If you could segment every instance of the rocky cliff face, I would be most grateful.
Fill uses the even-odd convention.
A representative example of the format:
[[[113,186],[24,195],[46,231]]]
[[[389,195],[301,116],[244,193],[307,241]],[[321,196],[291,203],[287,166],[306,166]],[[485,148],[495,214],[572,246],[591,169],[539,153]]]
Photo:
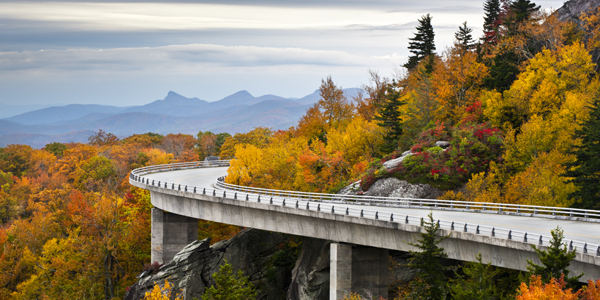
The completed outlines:
[[[600,7],[600,0],[571,0],[564,3],[563,6],[556,10],[555,14],[560,21],[571,21],[581,26],[582,22],[581,15],[584,13],[588,13],[592,12]],[[600,49],[596,49],[591,52],[592,59],[596,64],[596,71],[600,71]],[[588,32],[584,37],[586,39],[590,39],[591,37]]]
[[[125,299],[141,299],[147,291],[150,291],[155,283],[162,284],[167,280],[174,285],[173,289],[181,294],[185,299],[200,299],[206,288],[213,284],[211,275],[217,271],[220,265],[227,261],[236,270],[242,270],[259,291],[259,299],[284,299],[290,282],[290,274],[296,257],[294,250],[286,247],[293,238],[287,235],[252,229],[246,229],[231,239],[209,246],[209,240],[196,241],[188,245],[177,254],[172,261],[162,266],[154,272],[147,271],[139,275],[139,281],[131,287],[126,295]]]
[[[329,252],[330,242],[325,240],[306,238],[303,242],[302,248],[293,270],[291,283],[287,293],[287,299],[294,300],[325,300],[329,299],[329,280],[330,256]]]
[[[572,21],[579,22],[581,14],[585,12],[589,12],[590,10],[598,8],[600,5],[600,0],[571,0],[564,3],[563,6],[557,9],[555,13],[560,21]]]

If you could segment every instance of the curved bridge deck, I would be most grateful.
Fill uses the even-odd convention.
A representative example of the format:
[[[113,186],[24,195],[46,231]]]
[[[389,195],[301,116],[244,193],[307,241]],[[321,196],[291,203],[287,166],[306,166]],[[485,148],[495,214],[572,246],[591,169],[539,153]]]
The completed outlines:
[[[449,236],[442,244],[450,258],[469,261],[473,261],[478,251],[488,261],[497,266],[524,270],[528,259],[537,261],[531,245],[544,246],[548,244],[551,230],[559,226],[564,230],[567,245],[578,253],[570,268],[575,272],[585,272],[584,280],[600,278],[600,222],[596,219],[586,219],[555,216],[551,213],[544,215],[514,215],[495,212],[452,210],[447,207],[394,207],[375,205],[360,205],[349,202],[321,201],[282,194],[278,195],[256,192],[242,192],[240,187],[217,184],[216,178],[226,175],[227,167],[217,167],[185,165],[181,167],[139,169],[133,172],[130,181],[133,185],[151,190],[153,205],[163,210],[192,218],[208,220],[261,229],[387,249],[407,251],[413,249],[412,245],[420,236],[422,219],[431,212],[435,220],[439,221],[443,234]],[[595,211],[588,211],[593,216]]]

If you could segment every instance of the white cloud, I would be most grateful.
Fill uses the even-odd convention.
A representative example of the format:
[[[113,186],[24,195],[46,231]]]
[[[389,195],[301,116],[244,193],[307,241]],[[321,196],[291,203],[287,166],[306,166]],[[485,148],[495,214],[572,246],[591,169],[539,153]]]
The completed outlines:
[[[391,12],[374,9],[339,8],[325,7],[292,7],[208,4],[198,3],[112,3],[90,2],[83,3],[67,2],[34,3],[29,2],[0,3],[0,18],[51,22],[68,28],[88,30],[190,30],[224,28],[237,29],[290,29],[343,27],[351,24],[364,23],[375,25],[382,25],[393,23],[399,19],[413,19],[419,14],[399,11]]]
[[[477,37],[481,29],[483,0],[440,0],[420,1],[398,0],[255,0],[182,0],[178,3],[153,0],[133,0],[126,2],[115,0],[82,2],[74,0],[42,1],[0,0],[0,22],[5,30],[0,31],[0,103],[41,103],[45,101],[87,103],[141,103],[173,89],[188,95],[214,99],[239,89],[246,89],[259,93],[274,93],[289,96],[300,96],[318,86],[320,79],[328,75],[345,87],[359,86],[368,80],[368,70],[373,69],[387,75],[396,70],[406,59],[408,38],[412,35],[417,20],[424,13],[431,12],[439,54],[452,43],[454,31],[465,19],[474,29]],[[543,8],[560,6],[562,0],[539,1]]]
[[[0,52],[0,70],[44,70],[83,71],[96,70],[129,71],[135,70],[162,69],[166,68],[185,71],[196,68],[200,65],[214,67],[233,67],[237,68],[250,67],[294,65],[319,66],[349,66],[378,67],[390,64],[399,64],[404,57],[393,55],[381,57],[356,55],[341,51],[314,50],[298,48],[285,48],[246,46],[228,46],[208,44],[189,44],[154,47],[99,49],[80,49]]]

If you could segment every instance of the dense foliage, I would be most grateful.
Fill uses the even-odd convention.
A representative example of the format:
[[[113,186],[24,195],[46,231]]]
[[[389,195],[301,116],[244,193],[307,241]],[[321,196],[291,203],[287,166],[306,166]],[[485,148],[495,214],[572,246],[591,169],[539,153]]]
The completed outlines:
[[[550,245],[545,249],[534,248],[542,264],[538,265],[528,260],[528,268],[531,274],[536,276],[540,276],[543,282],[548,283],[553,278],[560,278],[571,287],[576,287],[578,283],[578,280],[583,274],[576,275],[571,277],[567,268],[576,255],[574,250],[569,251],[564,243],[564,232],[558,227],[551,231],[552,238],[550,241]]]
[[[221,265],[219,271],[212,275],[212,279],[216,282],[208,288],[207,288],[202,297],[203,300],[245,300],[256,299],[257,293],[253,285],[249,282],[248,277],[244,275],[242,271],[234,272],[232,266],[226,262]]]
[[[175,135],[139,134],[120,140],[108,133],[101,131],[90,139],[93,145],[52,143],[39,150],[20,145],[11,145],[0,149],[0,298],[31,299],[109,299],[122,297],[127,287],[135,281],[137,276],[150,262],[150,198],[148,192],[128,185],[129,170],[142,166],[198,159],[196,146],[200,141],[189,135]],[[205,222],[200,222],[200,238],[211,237],[216,241],[230,237],[238,231],[236,227]]]
[[[231,183],[271,188],[335,192],[348,183],[362,178],[361,186],[366,190],[376,179],[393,176],[415,182],[432,184],[445,191],[443,198],[477,201],[598,208],[599,165],[598,148],[600,83],[597,66],[590,54],[600,50],[600,8],[580,17],[580,23],[561,22],[553,15],[543,14],[534,2],[527,0],[484,0],[484,34],[476,44],[466,23],[459,27],[454,46],[436,54],[430,14],[421,18],[415,35],[410,42],[411,55],[407,72],[390,79],[373,73],[365,94],[349,100],[330,77],[322,81],[319,101],[309,108],[295,127],[277,132],[264,127],[236,134],[201,132],[196,136],[181,134],[138,134],[121,140],[109,133],[100,131],[89,139],[89,144],[49,144],[41,150],[13,144],[0,150],[0,298],[33,299],[89,299],[121,297],[150,258],[150,202],[148,192],[130,186],[126,180],[131,169],[143,166],[201,159],[211,156],[233,159],[226,180]],[[566,288],[565,278],[558,278],[563,265],[553,264],[551,255],[542,270],[534,267],[537,277],[519,287],[519,299],[597,299],[599,283],[592,283],[577,292]],[[495,275],[482,263],[468,266],[457,273],[454,283],[470,287],[475,279],[487,284]],[[212,236],[214,241],[234,235],[238,228],[201,222],[200,237]],[[441,279],[422,275],[415,284],[425,284],[432,295],[463,295],[451,286],[435,286]],[[398,167],[387,170],[382,164],[407,150],[413,151]],[[481,289],[471,288],[468,295],[499,295],[485,284]],[[504,292],[516,292],[517,286],[506,284]],[[431,248],[434,256],[443,256],[439,249]],[[424,265],[420,270],[433,271]]]
[[[333,91],[338,89],[328,77],[321,86],[321,101],[308,110],[297,126],[285,131],[247,134],[264,137],[247,143],[231,138],[236,152],[221,153],[234,157],[227,180],[232,183],[309,191],[336,191],[346,184],[361,178],[361,187],[365,192],[378,178],[395,177],[413,182],[431,184],[445,191],[443,198],[463,200],[557,206],[598,207],[597,184],[599,169],[596,163],[598,105],[600,90],[598,67],[589,54],[600,49],[600,8],[579,17],[580,23],[560,22],[555,15],[544,14],[534,2],[527,0],[503,1],[485,0],[484,36],[476,44],[466,23],[458,28],[454,45],[440,54],[435,53],[430,15],[422,17],[410,45],[412,55],[407,65],[409,71],[394,78],[387,78],[371,73],[372,83],[364,88],[368,94],[349,101]],[[463,285],[476,278],[489,282],[485,264],[470,265],[456,275]],[[493,298],[514,295],[517,288],[514,274],[503,279],[502,291],[472,289],[473,296],[483,292]],[[397,167],[390,169],[383,166],[384,162],[398,157],[408,149],[412,152]],[[333,103],[344,110],[344,116],[333,120],[329,108]],[[559,273],[542,278],[549,284],[552,277],[560,288]],[[523,296],[528,289],[546,288],[534,284],[520,288]],[[461,294],[450,288],[450,293]]]

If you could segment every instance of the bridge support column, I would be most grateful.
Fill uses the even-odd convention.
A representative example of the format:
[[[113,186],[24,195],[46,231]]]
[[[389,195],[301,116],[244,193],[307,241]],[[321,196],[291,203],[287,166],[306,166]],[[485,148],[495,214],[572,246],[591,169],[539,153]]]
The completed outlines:
[[[336,300],[341,299],[353,292],[359,294],[367,299],[388,298],[389,272],[389,257],[388,250],[384,249],[351,245],[332,242],[330,248],[330,300]]]
[[[166,212],[157,208],[152,208],[151,217],[151,261],[161,263],[169,262],[174,256],[178,252],[190,243],[196,240],[198,235],[198,221],[195,219]]]

